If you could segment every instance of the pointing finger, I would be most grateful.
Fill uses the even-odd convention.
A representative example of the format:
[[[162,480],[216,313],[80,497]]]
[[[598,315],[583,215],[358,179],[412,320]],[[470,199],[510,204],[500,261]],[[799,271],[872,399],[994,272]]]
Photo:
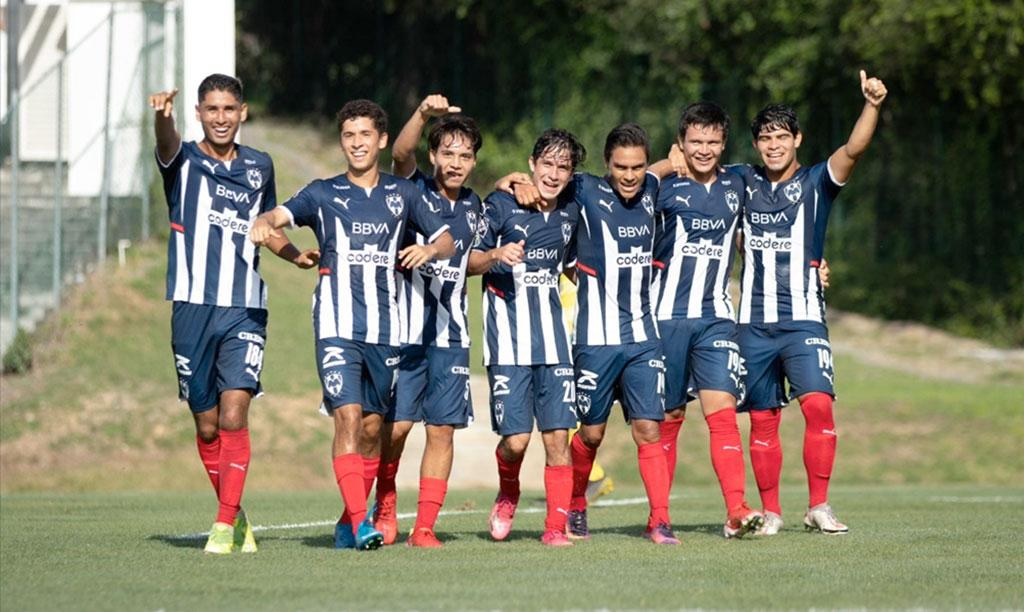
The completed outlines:
[[[863,69],[859,71],[860,79],[862,88],[864,89],[866,85],[867,80],[867,76],[866,71]]]

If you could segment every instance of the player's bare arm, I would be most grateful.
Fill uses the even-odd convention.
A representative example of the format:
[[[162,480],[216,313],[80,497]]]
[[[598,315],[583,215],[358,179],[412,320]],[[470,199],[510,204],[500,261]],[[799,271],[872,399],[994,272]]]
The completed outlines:
[[[470,254],[467,271],[469,275],[480,275],[487,272],[500,263],[513,266],[523,261],[525,242],[522,240],[514,243],[507,243],[487,251],[473,250]]]
[[[649,165],[646,172],[652,173],[661,180],[677,171],[676,170],[676,166],[672,160],[669,157],[659,160]]]
[[[848,180],[858,159],[867,149],[873,136],[878,120],[880,107],[887,94],[887,90],[884,84],[880,79],[873,77],[868,77],[865,71],[860,70],[861,90],[865,100],[864,106],[847,142],[833,153],[827,162],[835,180],[842,184]]]
[[[392,151],[392,173],[404,177],[409,177],[416,168],[416,160],[415,153],[423,130],[428,120],[432,117],[436,117],[449,113],[456,113],[461,111],[461,107],[451,106],[445,95],[433,94],[424,98],[418,107],[406,122],[393,144]]]
[[[455,254],[455,244],[451,234],[446,230],[432,242],[426,245],[411,244],[398,252],[401,266],[408,269],[414,269],[426,263],[436,259],[441,260],[447,259]]]
[[[271,236],[265,245],[271,251],[280,258],[294,264],[301,269],[308,269],[316,266],[319,262],[320,252],[316,249],[299,250],[288,238],[284,232],[277,232],[276,235]]]
[[[169,91],[164,91],[151,94],[148,98],[149,106],[155,111],[154,122],[157,154],[160,161],[165,164],[169,162],[177,152],[181,143],[181,137],[176,129],[173,116],[174,100],[179,90],[175,88]]]
[[[667,159],[671,165],[673,170],[681,177],[685,177],[690,175],[690,171],[687,162],[686,157],[682,149],[678,143],[673,143],[668,154]]]
[[[284,236],[278,230],[287,226],[291,223],[291,217],[285,207],[279,205],[273,209],[259,216],[254,223],[249,233],[249,237],[252,242],[259,246],[269,245],[271,241],[280,239]]]

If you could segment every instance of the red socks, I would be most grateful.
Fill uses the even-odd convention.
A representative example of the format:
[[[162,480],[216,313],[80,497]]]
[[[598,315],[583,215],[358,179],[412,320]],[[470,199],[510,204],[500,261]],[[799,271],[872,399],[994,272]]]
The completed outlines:
[[[218,469],[219,485],[218,489],[219,509],[216,521],[232,525],[238,512],[251,455],[249,433],[248,429],[243,429],[231,431],[221,429],[219,433],[220,447],[220,456]]]
[[[219,463],[221,443],[219,436],[211,442],[207,443],[197,434],[196,441],[199,454],[209,479],[216,493],[219,493]]]
[[[573,488],[574,474],[572,466],[546,466],[544,472],[544,478],[546,497],[546,506],[545,531],[554,531],[565,532],[567,517]]]
[[[745,476],[745,468],[740,435],[736,420],[736,407],[725,407],[705,417],[709,429],[710,453],[713,467],[721,487],[727,510],[729,514],[744,506]]]
[[[749,446],[752,467],[760,493],[763,509],[780,515],[779,488],[780,475],[783,459],[778,433],[781,414],[781,408],[753,410],[749,412],[751,423]]]
[[[668,418],[661,422],[660,427],[660,442],[665,454],[668,472],[668,476],[670,487],[673,481],[677,462],[677,447],[678,435],[686,416],[682,416],[678,418]]]
[[[363,499],[364,503],[364,512],[356,515],[352,515],[347,503],[339,521],[345,524],[352,524],[352,517],[359,519],[355,522],[361,522],[366,511],[366,507],[365,503],[372,489],[379,470],[380,461],[380,457],[369,458],[360,456],[362,465],[362,476],[364,491]]]
[[[423,528],[433,529],[447,492],[447,479],[421,477],[419,484],[419,496],[417,514],[413,531]]]
[[[572,494],[570,504],[570,508],[574,510],[583,510],[587,508],[586,495],[586,489],[597,450],[589,447],[583,442],[578,432],[570,440],[572,467]]]
[[[520,487],[519,476],[522,460],[511,462],[505,460],[500,453],[498,448],[496,448],[496,456],[498,467],[500,494],[510,499],[514,502],[518,503],[520,492]]]
[[[638,445],[638,461],[640,474],[645,487],[651,510],[649,521],[649,528],[661,523],[669,523],[669,481],[664,454],[661,443],[651,443]]]
[[[378,502],[382,502],[386,496],[393,495],[396,491],[396,478],[400,463],[400,459],[396,459],[391,461],[384,461],[380,462],[377,476],[376,498]]]
[[[801,407],[806,423],[803,454],[809,488],[809,508],[819,505],[828,501],[828,488],[836,451],[836,435],[832,409],[833,400],[829,394],[818,392],[806,394],[801,403]]]
[[[363,477],[363,459],[357,452],[333,457],[333,467],[336,479],[345,507],[345,512],[341,521],[345,522],[347,517],[362,520],[366,513],[366,495]]]

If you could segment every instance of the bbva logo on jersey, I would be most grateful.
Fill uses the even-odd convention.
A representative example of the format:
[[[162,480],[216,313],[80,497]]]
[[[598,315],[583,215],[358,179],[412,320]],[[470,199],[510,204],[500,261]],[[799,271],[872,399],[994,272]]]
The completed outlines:
[[[263,182],[262,172],[257,168],[253,168],[247,170],[246,176],[247,180],[253,189],[258,189],[262,186]]]
[[[401,195],[397,193],[388,193],[385,197],[386,204],[388,208],[395,217],[401,217],[403,210],[403,200]]]

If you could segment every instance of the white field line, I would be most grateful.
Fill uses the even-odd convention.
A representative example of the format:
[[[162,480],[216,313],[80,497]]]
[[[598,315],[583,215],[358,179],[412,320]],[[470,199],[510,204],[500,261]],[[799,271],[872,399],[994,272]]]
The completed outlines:
[[[992,496],[971,496],[967,497],[953,496],[934,496],[927,499],[931,502],[948,503],[1018,503],[1022,502],[1022,497]]]
[[[288,530],[327,526],[334,526],[338,520],[328,520],[272,525],[252,525],[253,531],[258,532],[273,530]],[[622,499],[603,499],[593,504],[592,507],[608,507],[647,504],[647,497],[637,497]],[[172,535],[155,535],[150,537],[187,541],[198,540],[209,536],[209,532]],[[438,516],[449,516],[490,513],[490,510],[442,510]],[[546,512],[546,508],[540,507],[517,508],[517,514],[532,514]],[[397,514],[397,519],[410,519],[415,518],[416,514],[411,512]]]

